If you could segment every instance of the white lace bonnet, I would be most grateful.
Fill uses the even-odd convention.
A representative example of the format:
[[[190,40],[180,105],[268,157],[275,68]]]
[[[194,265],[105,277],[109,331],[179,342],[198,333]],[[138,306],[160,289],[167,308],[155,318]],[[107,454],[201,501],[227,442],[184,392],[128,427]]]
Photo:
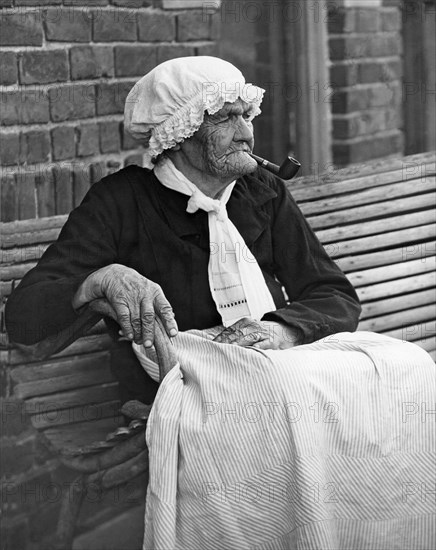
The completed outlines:
[[[173,59],[160,64],[137,82],[128,95],[126,100],[124,118],[125,130],[146,147],[144,165],[149,168],[153,166],[151,160],[163,152],[190,137],[198,130],[203,121],[205,111],[212,115],[220,110],[226,102],[232,103],[240,98],[252,106],[251,119],[260,113],[260,106],[265,91],[259,87],[246,83],[242,73],[230,63],[218,58],[206,56]]]

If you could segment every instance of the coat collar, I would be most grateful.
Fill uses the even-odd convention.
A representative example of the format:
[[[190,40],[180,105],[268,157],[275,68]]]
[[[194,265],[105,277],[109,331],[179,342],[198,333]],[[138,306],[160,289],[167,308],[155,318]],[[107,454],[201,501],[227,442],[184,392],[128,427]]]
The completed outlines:
[[[277,197],[276,192],[266,183],[257,175],[249,175],[238,179],[227,205],[228,214],[249,247],[253,244],[267,226],[269,218],[261,207],[270,200]],[[202,228],[207,228],[207,214],[203,210],[190,215],[186,211],[187,203],[189,198],[183,194],[163,186],[152,172],[143,169],[143,177],[140,185],[148,188],[136,194],[141,211],[147,211],[151,199],[155,204],[155,208],[159,208],[160,214],[178,237],[200,234]]]

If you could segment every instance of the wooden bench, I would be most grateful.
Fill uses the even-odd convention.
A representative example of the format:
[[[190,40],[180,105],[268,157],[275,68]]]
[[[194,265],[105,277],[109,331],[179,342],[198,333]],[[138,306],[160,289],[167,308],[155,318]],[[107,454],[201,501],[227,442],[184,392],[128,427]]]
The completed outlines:
[[[435,192],[436,156],[434,152],[396,160],[383,160],[318,176],[289,181],[289,188],[323,244],[357,289],[363,308],[359,329],[373,331],[414,342],[436,357],[435,296]],[[9,343],[2,320],[1,348],[2,359],[7,368],[12,394],[23,401],[33,425],[55,449],[75,449],[100,441],[123,424],[116,382],[111,374],[108,361],[111,343],[102,323],[96,324],[88,333],[61,352],[43,361],[37,360]],[[56,239],[67,217],[59,217],[13,222],[2,225],[2,273],[1,290],[3,303],[22,277],[37,261],[49,244]],[[137,459],[121,472],[119,468],[111,483],[123,482],[146,469],[146,456],[142,453],[139,467]],[[71,525],[63,536],[72,537]]]

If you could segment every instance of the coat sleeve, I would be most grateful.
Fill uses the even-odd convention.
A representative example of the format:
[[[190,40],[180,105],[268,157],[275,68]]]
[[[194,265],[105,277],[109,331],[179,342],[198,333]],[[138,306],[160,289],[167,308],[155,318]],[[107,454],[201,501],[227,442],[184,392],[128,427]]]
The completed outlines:
[[[356,292],[346,277],[336,264],[331,260],[283,183],[278,181],[276,191],[278,196],[274,203],[272,234],[274,269],[276,277],[284,287],[289,298],[289,306],[267,313],[263,319],[283,323],[298,330],[300,337],[300,343],[309,343],[334,333],[345,331],[354,331],[357,326],[361,308]]]
[[[108,190],[110,178],[106,178],[92,187],[79,207],[72,212],[62,230],[57,241],[48,248],[35,268],[29,271],[7,301],[5,314],[7,330],[12,341],[29,345],[39,341],[68,327],[78,317],[72,306],[72,298],[80,285],[90,273],[104,266],[116,262],[117,254],[116,236],[120,221],[120,214],[117,210],[117,202]]]

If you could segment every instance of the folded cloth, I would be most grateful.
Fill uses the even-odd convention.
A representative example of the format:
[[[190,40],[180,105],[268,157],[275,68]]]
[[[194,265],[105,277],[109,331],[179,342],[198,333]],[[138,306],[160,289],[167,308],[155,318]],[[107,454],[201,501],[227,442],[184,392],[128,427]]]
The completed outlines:
[[[435,479],[435,432],[432,411],[435,407],[435,366],[428,354],[415,345],[368,332],[337,334],[314,343],[282,351],[264,351],[213,342],[194,333],[182,333],[174,339],[180,365],[171,370],[160,386],[147,427],[147,440],[150,456],[150,478],[146,503],[144,549],[225,550],[235,549],[278,550],[423,550],[436,548]]]

